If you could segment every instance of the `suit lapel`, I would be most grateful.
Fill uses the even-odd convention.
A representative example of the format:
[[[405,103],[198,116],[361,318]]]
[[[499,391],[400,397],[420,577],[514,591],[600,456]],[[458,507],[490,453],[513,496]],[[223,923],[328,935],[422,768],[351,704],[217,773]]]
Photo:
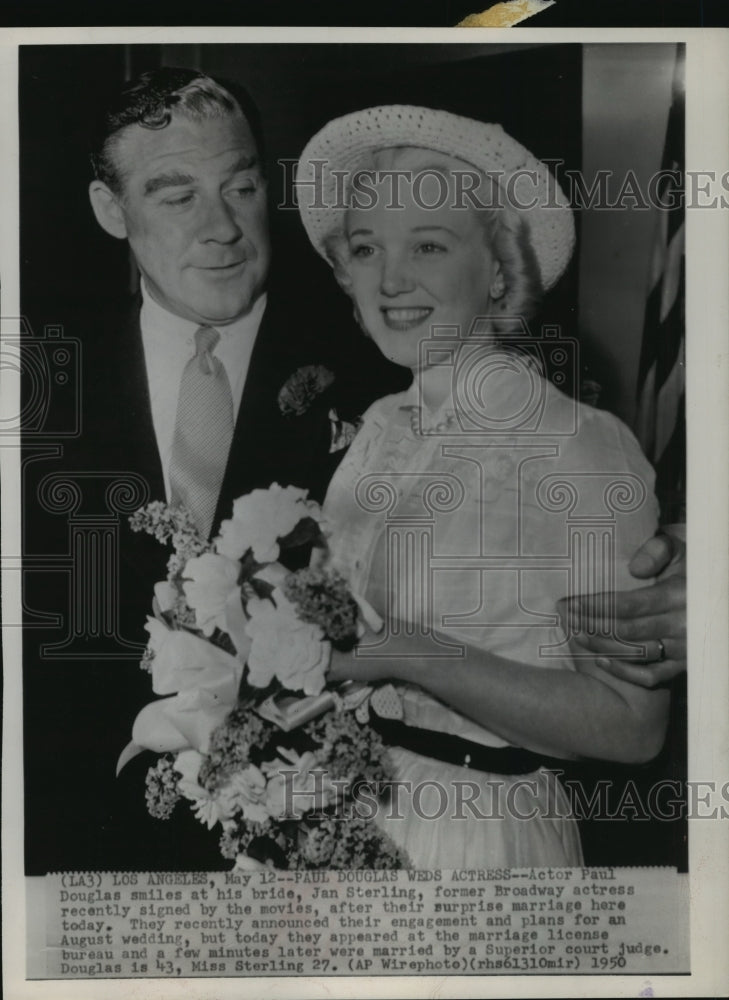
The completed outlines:
[[[133,447],[136,470],[148,482],[151,499],[165,499],[163,472],[155,435],[140,323],[140,302],[136,301],[127,319],[120,343],[119,371],[123,374],[121,379],[123,405],[120,412],[121,421],[128,415],[132,435],[129,444]]]
[[[112,374],[118,389],[118,396],[107,401],[107,405],[116,407],[115,419],[118,441],[117,467],[135,473],[146,483],[148,501],[165,500],[164,478],[155,435],[139,317],[140,302],[136,301],[121,326],[116,354],[116,369]],[[121,517],[121,588],[124,628],[124,634],[138,641],[147,641],[142,629],[151,605],[153,583],[164,578],[169,551],[152,537],[142,532],[132,532],[126,516]]]
[[[280,331],[276,319],[276,309],[269,304],[262,319],[251,357],[217,510],[216,521],[230,516],[233,499],[257,487],[268,486],[275,476],[275,469],[285,458],[278,449],[285,443],[281,438],[281,417],[277,402],[278,391],[286,376],[287,352],[284,344],[280,342]]]
[[[301,324],[292,320],[280,298],[270,296],[253,350],[215,520],[231,517],[232,500],[256,488],[266,488],[276,481],[283,485],[294,484],[317,492],[317,473],[321,458],[327,458],[329,443],[326,415],[299,417],[283,416],[278,404],[278,395],[284,383],[302,365],[319,362],[315,347],[301,336]]]

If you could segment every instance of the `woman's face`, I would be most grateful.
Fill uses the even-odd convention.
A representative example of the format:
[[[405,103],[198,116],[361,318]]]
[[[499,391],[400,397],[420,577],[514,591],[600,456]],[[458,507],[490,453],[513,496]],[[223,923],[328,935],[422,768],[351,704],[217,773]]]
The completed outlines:
[[[351,294],[359,311],[362,323],[383,354],[394,363],[414,369],[420,368],[420,343],[430,337],[433,326],[458,327],[461,336],[467,336],[475,319],[489,314],[489,287],[500,267],[489,249],[485,228],[472,206],[460,205],[454,172],[474,169],[462,161],[424,149],[404,148],[376,153],[375,166],[376,171],[400,171],[397,188],[392,175],[376,178],[372,195],[360,195],[360,203],[374,202],[373,207],[354,207],[347,211],[346,228],[349,262],[347,266]],[[448,335],[457,336],[455,328]]]

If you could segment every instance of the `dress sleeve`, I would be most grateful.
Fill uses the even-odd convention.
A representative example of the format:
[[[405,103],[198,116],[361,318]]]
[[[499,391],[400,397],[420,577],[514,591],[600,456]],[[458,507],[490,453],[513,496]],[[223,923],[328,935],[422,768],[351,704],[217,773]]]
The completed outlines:
[[[434,582],[434,626],[461,641],[521,662],[553,669],[575,669],[556,609],[562,597],[591,593],[604,593],[646,585],[629,574],[628,564],[635,551],[657,530],[658,508],[654,493],[654,473],[630,431],[612,415],[581,406],[575,434],[545,435],[530,446],[512,450],[512,468],[491,493],[484,489],[478,502],[472,502],[469,516],[454,524],[453,537],[481,552],[480,569],[470,568],[470,558],[463,558],[462,569],[448,568]],[[606,597],[606,612],[610,614],[610,597]]]
[[[654,493],[655,474],[630,430],[619,420],[608,412],[582,407],[578,432],[557,444],[554,458],[537,463],[524,491],[525,513],[525,548],[543,551],[545,555],[562,553],[570,557],[572,569],[570,584],[571,594],[600,592],[608,589],[631,589],[645,584],[629,575],[628,564],[635,551],[655,532],[658,522],[658,504]]]

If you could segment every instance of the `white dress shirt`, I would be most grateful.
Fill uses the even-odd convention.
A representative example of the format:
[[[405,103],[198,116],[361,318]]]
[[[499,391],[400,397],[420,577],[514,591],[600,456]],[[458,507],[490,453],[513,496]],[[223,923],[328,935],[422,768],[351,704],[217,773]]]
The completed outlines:
[[[167,311],[152,298],[142,282],[143,301],[140,316],[140,323],[155,435],[162,466],[167,500],[170,500],[170,460],[175,428],[178,397],[184,368],[195,353],[194,335],[201,324],[181,318]],[[258,299],[249,313],[233,323],[215,328],[221,336],[213,354],[223,363],[230,383],[235,423],[237,419],[254,344],[266,305],[265,293]]]

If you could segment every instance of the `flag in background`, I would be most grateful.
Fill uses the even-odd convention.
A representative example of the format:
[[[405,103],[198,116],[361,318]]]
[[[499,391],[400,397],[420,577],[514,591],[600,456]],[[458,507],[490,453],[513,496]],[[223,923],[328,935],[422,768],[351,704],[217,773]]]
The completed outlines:
[[[684,367],[685,339],[685,280],[684,263],[685,223],[683,193],[685,100],[684,81],[685,46],[678,44],[676,53],[671,106],[669,113],[662,165],[662,174],[659,189],[660,204],[672,207],[659,207],[648,294],[645,311],[643,337],[638,377],[638,401],[635,431],[645,453],[656,469],[656,490],[661,506],[662,523],[685,521],[685,390]]]

